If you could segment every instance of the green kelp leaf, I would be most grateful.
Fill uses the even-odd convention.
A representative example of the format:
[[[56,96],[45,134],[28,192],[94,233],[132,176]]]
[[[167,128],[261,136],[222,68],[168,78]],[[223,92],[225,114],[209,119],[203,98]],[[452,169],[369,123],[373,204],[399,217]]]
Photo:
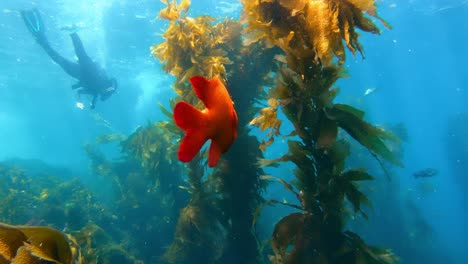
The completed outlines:
[[[282,139],[285,139],[289,137],[293,137],[298,135],[297,131],[295,130],[291,131],[289,134],[282,136]]]
[[[324,117],[322,121],[321,119],[320,125],[319,136],[317,142],[318,147],[321,148],[331,148],[334,144],[336,140],[338,132],[338,129],[337,122]]]
[[[259,178],[263,180],[268,180],[272,179],[277,181],[281,183],[286,189],[290,191],[294,194],[299,198],[299,193],[295,191],[293,185],[280,178],[269,175],[263,175]]]
[[[192,194],[194,190],[195,189],[191,186],[187,186],[179,185],[178,188],[179,188],[186,191],[190,194]]]
[[[361,212],[366,219],[367,219],[367,217],[363,212],[361,209],[361,204],[363,204],[368,207],[371,208],[371,204],[369,200],[362,192],[358,190],[358,186],[355,184],[351,183],[347,185],[346,186],[345,195],[348,200],[352,205],[354,209],[355,212]]]
[[[350,170],[343,172],[340,176],[333,179],[332,187],[335,193],[343,194],[352,206],[355,212],[360,212],[367,220],[367,215],[361,209],[361,205],[363,204],[369,208],[372,208],[372,205],[368,198],[359,190],[359,185],[355,182],[374,179],[370,174],[366,173],[364,169],[356,169],[354,170]]]
[[[169,121],[162,121],[157,123],[156,122],[156,126],[171,134],[171,136],[175,136],[180,137],[183,132],[184,131],[180,129],[176,126],[175,122]]]
[[[368,246],[365,242],[360,236],[353,232],[349,231],[345,231],[343,234],[344,240],[342,247],[338,250],[340,263],[356,263],[379,264],[391,264],[398,263],[399,259],[391,250],[377,247]]]
[[[292,96],[291,93],[290,89],[288,87],[287,83],[283,81],[279,80],[278,80],[276,84],[276,87],[274,88],[269,89],[268,93],[268,97],[271,98],[276,98],[280,100],[284,100],[289,98]]]
[[[96,139],[96,143],[99,144],[106,144],[115,141],[123,141],[126,139],[125,135],[118,133],[114,133],[112,134],[102,135],[97,137]]]
[[[339,174],[344,170],[346,162],[346,158],[350,155],[350,143],[343,139],[340,139],[334,144],[330,151],[330,155],[334,158],[333,159],[335,165],[334,172],[335,174]]]
[[[254,213],[253,221],[252,226],[255,226],[257,219],[264,207],[269,205],[280,204],[294,208],[300,210],[304,210],[303,208],[297,205],[292,204],[280,201],[273,199],[271,199],[258,206],[256,209]]]
[[[279,158],[273,159],[258,159],[257,165],[260,167],[270,166],[273,167],[277,167],[280,165],[277,163],[282,162],[288,161],[290,160],[290,156],[287,154]]]
[[[390,264],[399,263],[399,258],[393,253],[391,249],[382,248],[378,247],[374,247],[368,246],[366,250],[362,252],[362,254],[365,260],[360,263],[382,264]]]
[[[384,142],[386,140],[395,140],[395,136],[394,136],[382,129],[376,127],[362,120],[363,112],[352,107],[344,105],[334,105],[334,107],[325,110],[327,117],[337,122],[338,126],[345,130],[348,134],[372,152],[377,154],[386,160],[398,166],[403,167],[402,163],[394,153],[388,149]]]
[[[330,90],[327,90],[320,95],[320,99],[325,107],[332,107],[334,99],[335,99],[339,92],[339,88],[334,88]]]
[[[291,156],[309,156],[311,153],[307,149],[301,142],[293,140],[289,140],[288,143],[289,150],[291,154]]]
[[[366,172],[364,168],[361,169],[349,170],[343,173],[342,173],[341,177],[343,177],[347,179],[349,181],[359,181],[370,180],[374,180],[374,177]]]
[[[349,76],[345,67],[340,67],[337,65],[329,65],[331,66],[323,67],[321,70],[321,76],[320,80],[321,84],[320,86],[328,90],[332,87],[332,85],[336,83],[336,81],[340,78],[348,78]]]
[[[288,142],[289,152],[288,156],[289,156],[288,160],[292,162],[298,166],[298,167],[303,168],[310,166],[310,164],[312,164],[311,154],[310,152],[304,144],[298,141],[290,140]]]
[[[160,103],[159,102],[159,106],[162,113],[166,116],[172,120],[173,118],[173,114],[168,110]]]
[[[263,140],[261,142],[259,147],[262,152],[265,152],[267,147],[273,144],[274,142],[274,137],[270,137],[267,141]]]
[[[152,123],[148,122],[148,125],[144,127],[140,127],[133,132],[125,141],[121,141],[122,152],[139,161],[143,167],[148,170],[155,170],[159,166],[158,162],[165,155],[169,162],[173,161],[172,157],[175,151],[173,142],[178,134],[174,134],[166,127],[162,124],[174,124],[173,122],[161,121],[162,122]]]
[[[293,213],[284,217],[277,223],[276,223],[272,237],[272,247],[274,251],[276,256],[282,256],[285,252],[288,247],[294,242],[299,232],[303,231],[304,225],[305,214],[301,213]]]
[[[334,108],[348,113],[352,114],[360,119],[363,119],[365,114],[365,112],[356,108],[353,107],[349,105],[343,104],[336,104],[332,107]]]
[[[133,133],[128,136],[126,140],[121,143],[123,145],[126,147],[127,147],[133,143],[131,142],[139,141],[142,139],[143,135],[142,130],[144,130],[145,129],[141,126],[140,126],[136,129],[135,129]]]

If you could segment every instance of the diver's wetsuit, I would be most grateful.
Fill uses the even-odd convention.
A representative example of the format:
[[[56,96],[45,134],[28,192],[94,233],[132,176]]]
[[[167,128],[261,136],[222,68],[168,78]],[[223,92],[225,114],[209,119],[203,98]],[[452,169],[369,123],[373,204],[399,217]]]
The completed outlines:
[[[115,91],[117,87],[116,79],[112,78],[108,78],[104,70],[95,63],[87,54],[77,33],[72,33],[70,36],[74,46],[75,53],[78,58],[78,62],[73,62],[66,59],[53,49],[47,39],[44,32],[44,27],[38,11],[34,9],[27,11],[22,11],[21,13],[24,21],[28,29],[33,35],[40,46],[44,49],[51,59],[61,66],[64,71],[75,79],[78,79],[78,83],[73,85],[72,89],[80,88],[77,95],[86,94],[92,95],[92,99],[91,108],[94,108],[97,97],[99,94],[102,101],[103,101],[110,97]]]

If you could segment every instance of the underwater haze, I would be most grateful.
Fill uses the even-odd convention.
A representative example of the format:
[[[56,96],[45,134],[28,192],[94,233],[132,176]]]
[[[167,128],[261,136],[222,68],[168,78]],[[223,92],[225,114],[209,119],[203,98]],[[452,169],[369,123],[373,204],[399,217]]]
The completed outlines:
[[[261,1],[217,0],[166,1],[154,0],[1,0],[0,9],[0,232],[3,223],[16,226],[48,226],[68,235],[68,242],[80,248],[81,255],[69,263],[443,263],[468,263],[468,74],[466,68],[468,57],[468,0],[376,0],[377,15],[356,3],[365,2],[374,5],[374,1],[334,0]],[[223,78],[237,112],[239,125],[237,138],[215,167],[208,166],[208,143],[192,161],[183,163],[177,153],[185,132],[177,127],[172,115],[176,102],[186,101],[200,109],[204,106],[192,91],[188,78],[195,75]],[[315,40],[292,47],[300,34],[329,26],[308,17],[313,6],[330,2],[345,17],[363,13],[371,22],[341,24],[334,29],[343,32],[337,41],[326,42],[332,50],[323,53]],[[66,72],[46,51],[49,47],[72,63],[84,61],[75,51],[71,36],[79,35],[87,54],[105,73],[102,81],[116,80],[107,99],[101,90],[87,95],[87,82],[99,82],[93,77],[79,79],[83,88],[71,89],[79,80]],[[329,86],[321,94],[303,92],[317,83]],[[287,24],[299,17],[310,28]],[[310,48],[311,55],[297,46]],[[355,31],[345,32],[347,27],[357,27]],[[357,247],[366,253],[350,252]],[[339,56],[341,44],[346,55]],[[38,13],[44,25],[36,22]],[[345,183],[337,179],[353,178]]]

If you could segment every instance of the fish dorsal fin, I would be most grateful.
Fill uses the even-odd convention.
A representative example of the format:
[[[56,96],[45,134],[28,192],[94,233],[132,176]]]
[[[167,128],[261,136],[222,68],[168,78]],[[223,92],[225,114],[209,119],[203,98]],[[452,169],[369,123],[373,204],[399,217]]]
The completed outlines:
[[[216,77],[210,80],[207,79],[202,76],[195,76],[189,79],[197,96],[204,104],[207,109],[212,108],[216,101],[216,98],[215,93],[217,88],[216,86],[220,85],[220,81]]]
[[[215,140],[211,140],[211,143],[209,151],[208,165],[211,167],[215,167],[218,162],[221,156],[222,152],[222,150],[220,146]]]

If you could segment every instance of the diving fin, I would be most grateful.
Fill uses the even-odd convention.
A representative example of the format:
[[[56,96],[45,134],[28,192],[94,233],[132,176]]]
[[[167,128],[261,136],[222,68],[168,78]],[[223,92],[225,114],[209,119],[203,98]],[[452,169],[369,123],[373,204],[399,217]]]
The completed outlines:
[[[26,26],[31,33],[36,39],[40,40],[44,38],[44,25],[42,19],[38,10],[36,9],[32,9],[30,10],[23,10],[21,11],[21,15]]]
[[[74,90],[78,88],[82,87],[82,86],[81,82],[79,82],[77,83],[73,85],[72,86],[73,91]]]

